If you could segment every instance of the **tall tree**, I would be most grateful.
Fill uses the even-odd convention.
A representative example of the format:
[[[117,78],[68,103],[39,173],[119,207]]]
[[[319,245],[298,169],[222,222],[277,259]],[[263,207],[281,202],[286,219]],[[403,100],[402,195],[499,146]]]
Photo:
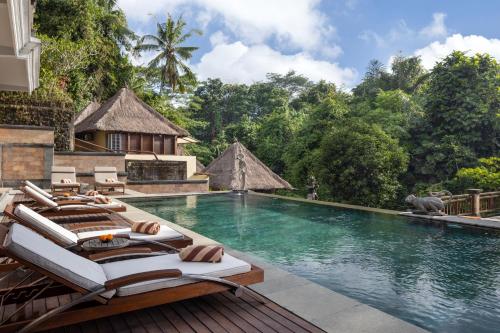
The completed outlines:
[[[198,47],[192,46],[183,46],[183,43],[195,34],[202,35],[201,31],[196,29],[192,29],[187,32],[185,30],[187,23],[180,17],[175,21],[169,13],[165,23],[157,23],[157,30],[156,35],[147,34],[141,37],[135,49],[139,53],[144,51],[149,52],[157,52],[156,56],[148,63],[148,66],[158,70],[161,78],[161,90],[168,84],[174,93],[177,90],[184,94],[188,85],[193,85],[196,81],[195,75],[186,63],[192,56],[192,53],[198,49]]]

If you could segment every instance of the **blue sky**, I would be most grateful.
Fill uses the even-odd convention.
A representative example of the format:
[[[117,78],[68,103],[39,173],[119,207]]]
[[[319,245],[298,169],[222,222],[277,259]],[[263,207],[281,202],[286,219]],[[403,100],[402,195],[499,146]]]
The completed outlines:
[[[219,77],[228,82],[250,83],[264,79],[267,72],[284,73],[292,69],[315,80],[325,79],[348,89],[361,80],[368,62],[373,58],[389,64],[391,57],[401,52],[404,55],[420,55],[426,68],[431,68],[435,62],[456,48],[471,53],[486,52],[500,60],[500,1],[488,0],[477,1],[441,0],[398,1],[368,0],[149,0],[119,0],[118,4],[125,12],[131,28],[138,34],[155,32],[155,21],[164,20],[167,11],[176,16],[182,14],[190,27],[204,30],[203,36],[191,39],[189,43],[200,47],[190,63],[200,78]],[[134,59],[138,63],[148,62],[152,55],[146,55],[140,59]]]

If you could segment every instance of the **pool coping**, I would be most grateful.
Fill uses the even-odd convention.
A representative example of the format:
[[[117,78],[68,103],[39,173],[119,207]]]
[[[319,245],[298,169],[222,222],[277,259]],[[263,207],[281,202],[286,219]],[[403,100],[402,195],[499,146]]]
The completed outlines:
[[[309,321],[327,332],[358,332],[391,333],[403,332],[416,333],[429,332],[424,329],[363,303],[319,285],[311,281],[281,269],[261,258],[251,254],[227,248],[227,252],[263,268],[265,277],[264,282],[251,286],[251,288],[297,315]],[[127,207],[127,211],[119,213],[131,219],[145,219],[159,222],[172,228],[192,238],[195,244],[221,244],[216,241],[138,208],[123,201],[116,199]],[[162,195],[153,195],[147,197],[166,197]],[[132,196],[122,196],[122,198],[129,198]],[[180,196],[176,194],[169,197]]]
[[[292,197],[274,194],[263,193],[259,192],[251,191],[247,191],[250,193],[256,195],[274,198],[284,199],[296,201],[311,204],[331,206],[333,207],[365,211],[369,212],[380,213],[384,214],[397,215],[401,213],[401,211],[379,208],[369,207],[357,205],[348,204],[318,200],[312,200],[304,198]]]

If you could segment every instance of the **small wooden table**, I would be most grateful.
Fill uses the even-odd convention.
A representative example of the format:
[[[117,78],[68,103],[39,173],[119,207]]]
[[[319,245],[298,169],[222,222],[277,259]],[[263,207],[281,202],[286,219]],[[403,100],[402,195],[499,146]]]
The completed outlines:
[[[87,251],[92,252],[100,251],[104,251],[122,248],[127,247],[129,244],[129,239],[125,238],[113,238],[112,240],[107,242],[103,242],[99,239],[93,239],[86,241],[82,244],[82,248]]]

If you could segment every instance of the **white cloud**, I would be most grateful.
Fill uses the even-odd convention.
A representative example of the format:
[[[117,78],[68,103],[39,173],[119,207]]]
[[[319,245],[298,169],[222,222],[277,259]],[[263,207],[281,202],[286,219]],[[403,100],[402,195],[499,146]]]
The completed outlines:
[[[384,48],[393,46],[397,42],[403,40],[408,40],[414,38],[415,32],[411,29],[407,25],[406,21],[401,19],[397,21],[396,25],[389,30],[385,35],[381,35],[371,30],[366,30],[360,33],[358,37],[359,38],[367,42],[373,42],[379,48]]]
[[[222,31],[217,31],[211,35],[209,39],[212,46],[215,46],[221,44],[227,43],[229,39]]]
[[[444,21],[446,17],[446,13],[434,13],[433,16],[433,21],[427,26],[420,30],[420,35],[429,38],[435,38],[444,37],[448,35],[448,30],[446,26]]]
[[[329,24],[325,15],[317,8],[321,0],[296,0],[292,3],[288,0],[168,0],[119,0],[118,4],[125,12],[129,19],[146,23],[153,17],[149,14],[161,15],[186,6],[196,6],[198,11],[204,14],[197,18],[204,25],[216,18],[222,18],[222,22],[226,28],[236,35],[247,44],[259,44],[274,37],[279,43],[289,46],[306,50],[320,50],[327,39],[335,37],[335,28]]]
[[[286,55],[272,49],[268,46],[263,44],[258,44],[249,46],[240,41],[232,43],[222,43],[218,44],[209,52],[202,56],[199,63],[193,65],[193,68],[197,73],[200,79],[219,77],[225,82],[242,83],[250,83],[265,79],[266,74],[270,72],[285,74],[290,70],[294,70],[297,72],[306,76],[312,80],[317,81],[323,79],[335,83],[339,86],[351,87],[357,75],[356,71],[351,68],[342,68],[337,64],[313,59],[307,52],[302,52],[291,55]]]
[[[475,35],[463,36],[460,34],[454,34],[441,43],[441,42],[436,41],[423,48],[416,50],[413,54],[420,56],[422,60],[422,64],[428,69],[430,69],[439,61],[451,53],[451,52],[456,50],[465,52],[470,55],[477,53],[487,53],[499,60],[500,60],[500,39],[488,39],[482,36]]]

